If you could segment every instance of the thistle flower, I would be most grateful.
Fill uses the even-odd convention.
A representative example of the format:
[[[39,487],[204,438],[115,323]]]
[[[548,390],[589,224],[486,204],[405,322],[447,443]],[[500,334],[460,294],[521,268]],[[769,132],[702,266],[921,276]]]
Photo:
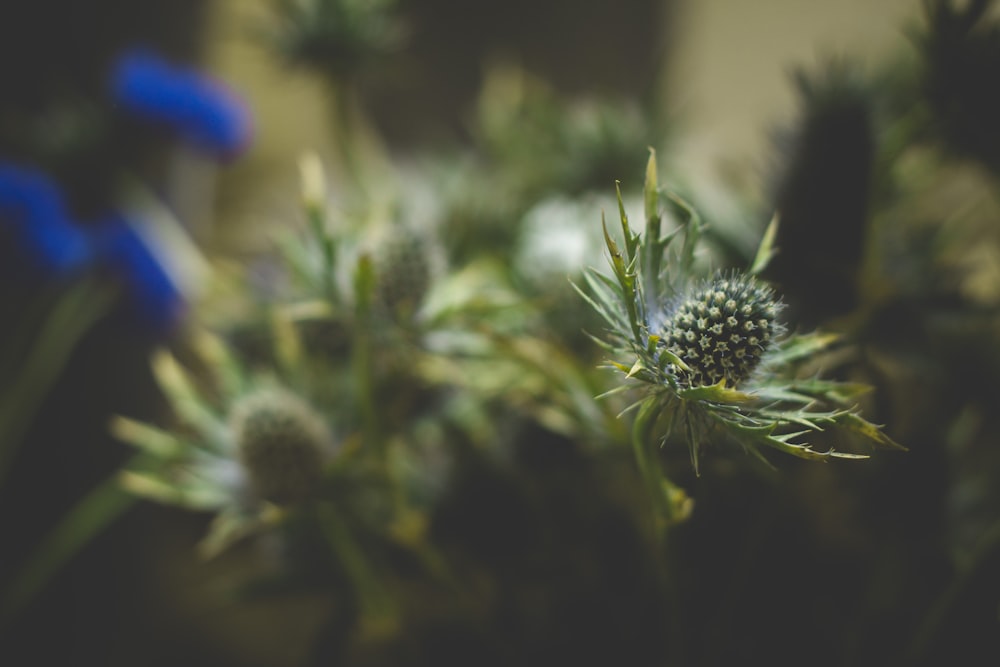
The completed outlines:
[[[766,463],[762,450],[769,448],[810,460],[861,459],[868,456],[832,450],[820,452],[809,445],[808,436],[824,429],[857,435],[878,446],[901,448],[856,412],[855,399],[868,388],[814,378],[802,380],[795,376],[796,365],[829,345],[835,338],[819,334],[786,336],[778,317],[782,305],[772,290],[756,277],[772,257],[776,222],[769,227],[751,266],[744,272],[721,273],[709,281],[695,274],[695,255],[704,229],[695,210],[669,192],[662,197],[657,182],[655,154],[651,154],[647,167],[644,195],[646,226],[642,236],[632,231],[619,192],[619,208],[623,245],[615,241],[604,225],[613,276],[592,271],[584,275],[589,292],[577,289],[608,324],[606,340],[597,340],[610,355],[609,365],[629,379],[607,394],[629,391],[637,384],[645,391],[629,408],[636,411],[631,440],[639,469],[665,518],[680,521],[690,510],[690,499],[666,477],[656,460],[658,446],[666,443],[672,433],[684,434],[696,472],[702,447],[721,440],[732,440]],[[665,237],[660,231],[665,211],[676,217],[680,226]]]
[[[391,316],[404,319],[414,314],[422,302],[431,284],[434,272],[429,241],[415,231],[401,225],[393,225],[383,236],[377,244],[373,257],[376,280],[376,297]]]
[[[299,397],[289,391],[280,389],[263,389],[242,398],[233,406],[229,419],[229,426],[239,459],[243,465],[256,492],[264,499],[281,504],[303,499],[312,493],[320,480],[324,456],[332,449],[332,441],[327,426],[315,411]]]
[[[728,386],[736,386],[749,378],[782,329],[776,318],[781,305],[770,288],[760,284],[751,276],[735,273],[727,277],[718,277],[685,295],[671,312],[662,329],[660,344],[683,361],[686,368],[675,366],[669,369],[677,378],[680,385],[690,387],[713,385],[723,383]]]
[[[204,331],[196,331],[192,340],[195,355],[212,368],[221,398],[203,390],[187,370],[164,350],[153,357],[153,372],[176,412],[180,428],[169,431],[122,417],[115,418],[111,427],[116,436],[143,452],[122,472],[122,483],[130,492],[160,503],[216,513],[216,518],[199,548],[206,557],[218,554],[239,540],[281,523],[291,509],[317,493],[325,464],[335,452],[332,436],[320,415],[306,401],[291,390],[251,376],[220,339]]]

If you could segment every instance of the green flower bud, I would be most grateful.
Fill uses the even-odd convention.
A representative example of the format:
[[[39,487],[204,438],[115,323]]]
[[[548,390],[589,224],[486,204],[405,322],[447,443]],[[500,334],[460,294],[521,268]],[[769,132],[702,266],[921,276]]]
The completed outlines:
[[[288,391],[279,389],[265,389],[244,397],[232,409],[229,422],[238,455],[254,490],[261,498],[277,503],[288,503],[307,498],[316,487],[321,478],[324,456],[332,447],[332,440],[326,423],[305,401]]]
[[[404,319],[412,315],[419,307],[430,286],[433,273],[431,250],[428,242],[415,232],[402,226],[397,226],[380,241],[375,251],[374,260],[377,278],[376,293],[381,304],[393,315]]]
[[[681,359],[692,370],[672,369],[683,386],[714,385],[724,379],[728,386],[734,386],[746,380],[760,363],[762,357],[782,328],[775,320],[781,306],[771,289],[758,283],[751,277],[735,274],[728,277],[719,277],[684,296],[668,316],[661,335],[661,344]]]

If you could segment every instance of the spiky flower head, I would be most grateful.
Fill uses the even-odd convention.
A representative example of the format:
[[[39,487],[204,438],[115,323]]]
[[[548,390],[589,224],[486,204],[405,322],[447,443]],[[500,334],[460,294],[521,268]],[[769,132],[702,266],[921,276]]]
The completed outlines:
[[[320,480],[325,452],[331,448],[331,437],[324,421],[306,402],[291,392],[281,389],[264,389],[245,396],[234,405],[229,418],[229,424],[238,455],[255,492],[264,499],[277,503],[288,503],[308,497]]]
[[[728,276],[720,276],[692,290],[679,301],[664,324],[660,344],[681,359],[687,366],[686,370],[676,366],[671,367],[683,387],[714,385],[724,381],[727,386],[736,386],[749,378],[782,328],[776,320],[781,305],[770,288],[743,274],[734,273]]]
[[[374,252],[373,261],[376,274],[376,295],[380,303],[390,315],[397,319],[404,320],[413,315],[419,308],[431,284],[435,271],[433,252],[430,241],[418,232],[403,225],[394,225],[378,242]]]

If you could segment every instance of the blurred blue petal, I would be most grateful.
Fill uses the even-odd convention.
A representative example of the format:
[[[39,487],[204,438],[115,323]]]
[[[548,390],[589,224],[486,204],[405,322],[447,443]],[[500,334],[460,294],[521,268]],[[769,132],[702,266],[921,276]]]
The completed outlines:
[[[97,228],[97,237],[100,250],[100,260],[119,278],[125,291],[124,295],[127,313],[137,325],[151,333],[165,333],[174,328],[180,319],[185,307],[184,298],[177,284],[166,269],[152,244],[141,232],[137,225],[121,215],[114,215]]]
[[[246,105],[232,92],[221,83],[194,70],[175,67],[150,52],[137,50],[125,53],[118,60],[112,73],[111,88],[113,99],[131,113],[150,121],[166,125],[195,147],[220,157],[230,157],[239,153],[249,145],[252,137],[252,119]]]
[[[9,236],[17,256],[8,260],[44,275],[59,276],[73,272],[88,262],[91,257],[91,246],[85,233],[73,225],[63,206],[61,195],[54,183],[41,173],[14,165],[0,163],[0,231]]]

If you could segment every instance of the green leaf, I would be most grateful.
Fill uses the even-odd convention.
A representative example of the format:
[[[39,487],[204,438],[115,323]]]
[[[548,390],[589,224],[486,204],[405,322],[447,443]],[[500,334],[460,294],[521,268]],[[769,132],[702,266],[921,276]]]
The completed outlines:
[[[214,558],[238,542],[268,527],[276,525],[284,515],[280,510],[273,506],[266,506],[264,510],[258,513],[249,513],[232,508],[227,508],[215,516],[209,527],[207,534],[197,545],[198,554],[205,559]]]
[[[750,413],[755,417],[777,422],[782,425],[793,424],[804,427],[810,430],[819,431],[823,430],[821,423],[832,424],[846,411],[830,411],[790,410],[758,409]]]
[[[396,622],[398,610],[396,603],[386,586],[386,582],[374,569],[375,563],[365,552],[354,535],[352,528],[340,514],[340,509],[331,503],[324,502],[319,505],[316,510],[327,543],[333,555],[350,578],[358,597],[358,603],[364,622],[387,623],[391,625]]]
[[[110,423],[110,431],[117,439],[142,449],[161,459],[179,458],[186,450],[185,444],[173,434],[145,423],[120,416],[114,416]]]
[[[754,387],[751,394],[759,400],[765,402],[782,402],[803,405],[807,405],[812,403],[816,400],[815,396],[804,393],[800,393],[795,391],[792,386],[786,383],[781,383],[773,386],[767,385]]]
[[[647,231],[646,235],[647,241],[654,242],[659,240],[659,197],[656,155],[655,149],[649,147],[649,157],[646,166],[644,188],[644,206],[647,225]]]
[[[859,398],[872,390],[872,386],[862,383],[829,381],[815,378],[813,379],[792,381],[789,385],[792,390],[841,405],[855,405]]]
[[[622,313],[617,309],[617,305],[613,303],[609,304],[608,295],[602,292],[602,288],[598,287],[593,278],[590,274],[585,274],[585,278],[595,295],[599,295],[597,299],[593,298],[574,283],[572,283],[573,287],[578,293],[615,331],[628,330],[628,323]]]
[[[783,365],[806,358],[828,347],[839,340],[840,336],[836,334],[814,332],[809,334],[799,334],[791,336],[785,340],[772,352],[768,354],[767,359],[768,363],[774,365]]]
[[[692,369],[677,355],[667,348],[663,347],[658,350],[657,352],[661,361],[660,368],[665,368],[668,364],[672,364],[687,372],[691,372]]]
[[[700,217],[693,207],[674,193],[667,193],[667,203],[678,218],[684,230],[684,240],[679,259],[679,271],[681,276],[690,276],[696,250],[701,237],[702,225]]]
[[[129,470],[123,470],[119,477],[122,488],[135,495],[166,505],[177,506],[197,511],[216,510],[224,506],[229,500],[229,495],[223,490],[211,483],[190,479],[184,481],[163,479],[159,474]]]
[[[757,400],[755,396],[725,386],[724,380],[717,384],[693,387],[679,390],[678,394],[682,399],[692,401],[705,401],[713,403],[723,403],[727,404],[740,403],[749,403]]]
[[[837,426],[844,428],[850,431],[861,435],[871,441],[876,445],[883,448],[904,451],[908,451],[907,448],[891,439],[880,427],[866,420],[856,413],[846,413],[839,417],[836,422]]]
[[[634,377],[641,372],[647,370],[640,359],[637,359],[633,365],[629,370],[626,375],[628,377]]]
[[[749,275],[759,275],[768,265],[773,257],[777,254],[777,250],[774,246],[779,218],[777,212],[772,218],[764,234],[754,259],[748,271]]]
[[[624,315],[624,310],[622,302],[623,298],[621,285],[602,274],[594,271],[589,271],[583,275],[586,282],[605,310],[609,312],[619,314],[618,319],[627,326],[628,322]]]
[[[661,218],[659,210],[659,195],[656,156],[655,149],[649,148],[650,155],[647,162],[644,187],[644,202],[646,225],[642,243],[642,254],[643,288],[646,295],[658,302],[661,296],[662,286],[660,282],[661,266],[666,241],[661,240]]]
[[[136,498],[120,487],[116,475],[101,483],[80,500],[52,529],[39,544],[25,562],[24,566],[8,581],[12,583],[0,602],[0,627],[4,626],[36,596],[59,570],[91,540],[134,504]]]
[[[16,449],[37,413],[38,408],[70,357],[77,344],[98,320],[106,314],[117,296],[117,292],[90,278],[78,282],[61,294],[50,310],[41,314],[42,322],[26,350],[16,350],[24,356],[16,360],[7,382],[0,386],[0,482],[2,482],[15,455]]]
[[[620,187],[620,183],[616,181],[616,192],[618,209],[622,228],[627,257],[630,264],[634,264],[637,257],[637,251],[640,244],[640,236],[632,231],[624,205]]]
[[[194,331],[190,337],[191,343],[198,353],[200,357],[208,363],[218,378],[222,392],[225,396],[236,396],[241,394],[248,388],[244,370],[232,352],[219,336],[204,329],[199,328]]]
[[[809,431],[800,431],[776,435],[777,423],[754,426],[739,423],[733,420],[725,418],[718,418],[717,422],[724,427],[737,442],[751,447],[755,445],[765,446],[802,459],[817,461],[823,461],[835,458],[851,460],[868,459],[868,455],[862,455],[840,452],[833,450],[823,452],[811,449],[807,444],[798,444],[789,441]]]
[[[160,386],[165,392],[173,408],[185,423],[195,428],[207,446],[219,450],[224,446],[227,427],[223,420],[210,409],[205,400],[195,388],[195,383],[184,369],[170,353],[165,350],[159,350],[153,354],[151,363],[154,375]]]
[[[642,345],[641,329],[644,319],[641,311],[642,305],[636,280],[634,259],[627,266],[621,252],[607,230],[606,224],[603,225],[604,235],[609,251],[613,270],[621,288],[621,298],[622,304],[625,308],[633,339],[637,344]],[[606,279],[600,274],[592,274],[600,280]]]

